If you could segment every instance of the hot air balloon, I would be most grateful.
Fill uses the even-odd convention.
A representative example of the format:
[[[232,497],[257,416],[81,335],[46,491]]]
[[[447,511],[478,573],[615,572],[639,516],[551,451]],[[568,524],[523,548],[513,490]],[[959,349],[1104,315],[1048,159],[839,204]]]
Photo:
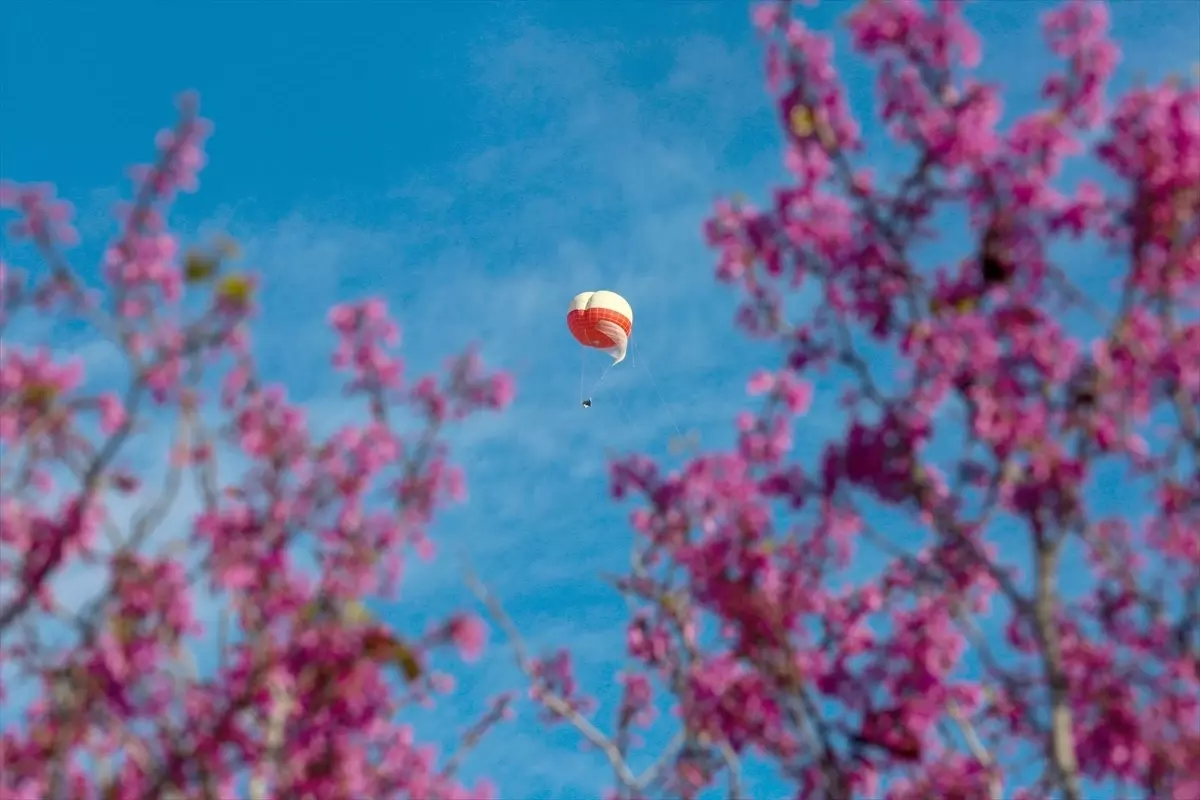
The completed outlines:
[[[577,341],[584,346],[604,351],[614,358],[614,364],[621,362],[625,357],[633,323],[633,313],[630,304],[615,292],[601,290],[577,294],[571,302],[567,317],[568,328]]]
[[[592,292],[583,292],[576,295],[571,302],[567,316],[568,328],[576,340],[585,347],[601,350],[612,357],[614,365],[624,360],[633,326],[633,313],[630,304],[621,296],[611,291],[601,290]],[[581,361],[581,405],[585,408],[591,408],[591,399],[582,397],[582,365]]]

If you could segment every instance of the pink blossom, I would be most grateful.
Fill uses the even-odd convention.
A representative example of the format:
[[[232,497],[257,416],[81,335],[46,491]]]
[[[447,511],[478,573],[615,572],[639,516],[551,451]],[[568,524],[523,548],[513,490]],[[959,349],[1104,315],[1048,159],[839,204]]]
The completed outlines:
[[[452,639],[464,658],[470,661],[478,658],[486,642],[487,630],[484,624],[479,618],[467,615],[460,615],[450,619],[450,635]]]

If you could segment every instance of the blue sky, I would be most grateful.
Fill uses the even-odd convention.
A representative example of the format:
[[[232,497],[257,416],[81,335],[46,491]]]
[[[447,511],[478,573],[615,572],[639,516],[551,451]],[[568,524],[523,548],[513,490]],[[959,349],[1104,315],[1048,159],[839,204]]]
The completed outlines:
[[[746,376],[771,353],[732,334],[733,295],[713,284],[713,256],[701,245],[700,226],[715,196],[740,191],[755,199],[783,175],[773,117],[762,89],[760,58],[744,2],[575,2],[548,3],[12,3],[3,14],[0,99],[10,123],[0,127],[0,173],[16,180],[51,180],[79,207],[86,243],[75,259],[86,270],[112,228],[105,215],[113,199],[126,193],[124,166],[149,158],[152,134],[172,121],[171,97],[186,87],[201,91],[203,114],[216,122],[200,193],[179,202],[174,220],[187,238],[225,229],[243,242],[247,264],[266,276],[258,348],[269,377],[286,382],[322,428],[353,414],[321,367],[330,346],[323,315],[330,301],[376,294],[387,298],[405,328],[405,352],[415,370],[430,370],[471,341],[483,341],[486,360],[516,375],[518,398],[507,415],[474,421],[453,435],[459,461],[467,466],[471,502],[443,516],[437,533],[441,558],[430,566],[415,562],[403,598],[382,611],[400,627],[469,602],[453,554],[465,547],[534,647],[572,646],[586,687],[612,701],[612,676],[621,667],[623,604],[593,576],[622,568],[630,542],[625,509],[607,502],[604,452],[637,449],[663,456],[675,426],[696,431],[706,447],[727,444]],[[608,776],[600,757],[580,752],[570,732],[542,733],[524,708],[522,717],[480,749],[468,773],[494,776],[507,796],[591,797]],[[563,324],[566,304],[578,290],[619,290],[636,308],[637,359],[611,372],[589,413],[578,408],[578,353]],[[1125,51],[1119,83],[1186,69],[1199,58],[1200,3],[1148,1],[1115,5],[1114,29]],[[1033,1],[974,4],[969,15],[986,39],[984,73],[1008,86],[1010,113],[1034,101],[1044,59]],[[446,740],[493,693],[520,682],[504,648],[494,646],[479,664],[457,671],[463,693],[428,718],[428,735]],[[119,363],[101,345],[85,349],[70,331],[26,328],[23,337],[83,353],[98,384],[119,378]],[[840,425],[832,395],[820,394],[799,435],[802,452],[812,450]],[[847,61],[843,39],[838,52],[857,112],[864,121],[873,94],[868,71]],[[807,14],[821,28],[848,7],[837,3]],[[597,377],[605,359],[597,355],[587,367]],[[149,434],[140,444],[149,459],[155,440]]]

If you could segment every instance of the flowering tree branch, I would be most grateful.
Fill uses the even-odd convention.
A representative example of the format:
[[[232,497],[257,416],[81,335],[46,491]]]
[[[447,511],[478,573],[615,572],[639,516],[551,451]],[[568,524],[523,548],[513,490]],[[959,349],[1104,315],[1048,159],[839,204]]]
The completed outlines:
[[[346,375],[346,393],[364,400],[367,420],[318,439],[281,387],[262,383],[250,346],[257,278],[233,268],[237,253],[229,241],[183,253],[164,216],[177,191],[194,189],[208,129],[194,96],[184,96],[176,128],[160,133],[156,163],[133,170],[136,201],[118,212],[121,230],[102,258],[103,291],[86,290],[62,252],[76,241],[69,207],[43,185],[0,185],[0,207],[17,211],[10,238],[31,240],[48,268],[26,288],[23,276],[0,263],[0,306],[6,333],[19,315],[81,318],[125,353],[131,378],[122,394],[89,392],[82,366],[9,341],[0,356],[0,489],[2,493],[0,627],[6,664],[41,686],[44,695],[0,735],[0,793],[16,796],[424,796],[491,795],[488,786],[461,787],[400,724],[397,717],[414,699],[427,700],[441,685],[427,662],[446,643],[474,657],[479,622],[461,614],[434,625],[422,640],[391,629],[372,618],[365,601],[392,593],[407,549],[427,547],[426,529],[436,510],[461,495],[462,480],[440,435],[469,414],[504,408],[513,391],[506,376],[487,373],[473,352],[457,357],[443,380],[431,375],[407,384],[396,352],[399,330],[378,300],[335,307],[329,320],[339,340],[332,367]],[[174,418],[176,429],[152,487],[125,466],[130,444],[144,439],[150,418]],[[192,610],[196,591],[206,590],[221,607],[218,664],[203,672],[186,666],[188,646],[204,629]],[[65,602],[59,596],[70,573],[95,575],[101,590],[89,600]],[[118,530],[106,505],[117,495],[137,503],[129,529]],[[173,520],[187,480],[195,482],[200,507],[191,520]],[[403,405],[419,422],[417,431],[401,430],[392,409]],[[234,479],[218,463],[233,456],[247,467]],[[313,553],[316,570],[296,562],[297,547]],[[215,411],[226,423],[211,432],[202,420]],[[59,623],[57,632],[35,622],[48,614]],[[96,547],[102,531],[111,549]],[[153,536],[166,543],[149,553]]]

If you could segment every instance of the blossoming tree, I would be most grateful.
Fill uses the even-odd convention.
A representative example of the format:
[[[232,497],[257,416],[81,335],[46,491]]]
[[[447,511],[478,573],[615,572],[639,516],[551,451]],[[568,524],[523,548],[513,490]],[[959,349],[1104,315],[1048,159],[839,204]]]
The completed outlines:
[[[742,760],[751,755],[799,797],[1071,797],[1122,787],[1138,796],[1200,798],[1200,91],[1180,81],[1134,89],[1108,108],[1104,88],[1117,58],[1101,3],[1070,2],[1045,18],[1047,41],[1064,66],[1045,80],[1041,108],[1000,127],[999,90],[970,77],[981,49],[956,2],[874,1],[847,14],[855,52],[878,63],[879,122],[914,167],[885,186],[867,169],[864,141],[831,62],[831,45],[782,1],[756,7],[754,21],[766,41],[768,85],[786,133],[786,179],[763,208],[722,202],[704,228],[722,279],[745,294],[737,321],[748,334],[779,343],[782,363],[751,381],[763,404],[739,418],[736,449],[698,454],[670,474],[640,455],[612,463],[613,496],[632,502],[636,547],[630,572],[613,582],[632,607],[621,708],[611,731],[595,720],[567,653],[527,654],[499,599],[475,588],[512,643],[547,722],[571,723],[610,763],[616,798],[688,797],[719,790],[743,798]],[[341,340],[333,361],[364,408],[361,422],[318,437],[281,388],[264,383],[251,352],[255,278],[237,270],[230,243],[182,253],[164,218],[176,192],[194,189],[208,127],[187,95],[176,127],[159,135],[157,162],[134,170],[135,196],[102,260],[103,290],[92,290],[66,257],[75,237],[69,207],[43,185],[0,186],[0,205],[19,214],[8,235],[34,244],[42,266],[26,274],[0,264],[0,334],[27,318],[67,319],[120,348],[130,375],[121,393],[94,392],[78,362],[6,340],[0,355],[0,692],[33,680],[38,698],[0,732],[0,797],[486,797],[491,787],[458,784],[459,753],[438,762],[396,717],[443,688],[430,660],[448,643],[472,657],[482,644],[481,622],[465,613],[433,624],[421,638],[406,637],[369,617],[363,599],[395,591],[405,554],[424,546],[427,523],[464,485],[440,436],[465,415],[505,407],[513,387],[467,352],[441,376],[408,380],[396,350],[400,333],[378,301],[333,308],[329,321]],[[842,377],[848,428],[808,463],[791,449],[794,420],[808,409],[812,374]],[[202,631],[192,602],[197,590],[219,595],[232,616],[212,670],[189,664],[186,645]],[[128,455],[150,414],[176,423],[166,462],[141,472]],[[937,236],[949,210],[963,215],[973,245],[955,260],[925,264],[916,251]],[[1099,243],[1123,270],[1114,286],[1096,285],[1071,253],[1085,242]],[[662,753],[638,753],[634,730],[668,707],[679,724]],[[1107,182],[1062,186],[1063,162],[1082,154],[1107,171]],[[156,537],[186,484],[199,505],[185,530]],[[105,584],[84,604],[67,601],[62,578],[100,575]],[[462,737],[466,749],[509,709],[503,696]],[[1127,496],[1100,504],[1096,476],[1116,468]],[[109,510],[124,495],[140,505],[126,530],[114,525]],[[788,296],[804,288],[821,302],[792,319]],[[869,574],[858,564],[867,548],[882,549],[885,565]]]
[[[1041,107],[1000,128],[1000,92],[971,77],[981,49],[959,3],[877,2],[860,3],[846,18],[856,54],[878,64],[878,123],[914,166],[884,186],[864,164],[869,154],[833,65],[831,39],[807,28],[787,1],[759,5],[753,16],[767,46],[767,81],[786,134],[786,181],[763,208],[721,202],[704,230],[718,257],[717,275],[745,296],[737,320],[749,335],[778,342],[783,363],[751,381],[763,405],[739,418],[737,449],[700,455],[669,475],[644,456],[612,464],[613,494],[640,500],[631,520],[639,542],[630,573],[616,583],[635,609],[627,636],[636,669],[623,675],[624,698],[616,729],[605,736],[588,720],[566,656],[529,672],[553,717],[571,721],[613,764],[618,797],[690,797],[721,784],[740,797],[739,760],[751,753],[802,797],[1083,797],[1123,790],[1139,797],[1200,798],[1200,91],[1178,81],[1131,90],[1109,110],[1103,94],[1117,59],[1103,3],[1071,2],[1044,17],[1045,38],[1064,66],[1043,80]],[[843,380],[848,428],[805,465],[791,452],[794,420],[808,408],[812,375]],[[631,731],[669,704],[681,720],[676,738],[644,774],[629,769]],[[923,264],[916,251],[938,237],[952,211],[965,218],[973,245],[953,260]],[[1094,242],[1121,268],[1118,281],[1099,285],[1078,253]],[[1089,155],[1110,181],[1061,185],[1066,159]],[[787,298],[802,288],[816,293],[815,309],[790,319]],[[1116,471],[1124,496],[1101,504],[1097,476]],[[881,548],[887,565],[864,578],[860,555]]]
[[[137,199],[122,213],[120,234],[103,256],[104,291],[89,290],[64,253],[76,238],[69,206],[44,185],[2,185],[0,204],[21,214],[8,235],[33,241],[46,266],[28,280],[5,264],[0,272],[0,325],[13,325],[21,315],[67,317],[118,347],[128,361],[129,383],[120,394],[91,392],[81,363],[8,342],[0,355],[1,631],[4,637],[5,689],[33,678],[42,694],[21,720],[5,716],[0,748],[0,795],[6,798],[319,797],[484,797],[489,786],[463,787],[455,781],[456,757],[441,764],[395,720],[403,708],[438,691],[439,675],[426,667],[431,650],[453,641],[470,657],[482,645],[482,622],[461,614],[432,625],[422,639],[409,641],[369,617],[362,600],[395,592],[405,552],[426,545],[425,530],[436,509],[462,493],[462,475],[449,461],[440,433],[469,414],[506,406],[513,390],[506,376],[487,373],[472,352],[454,360],[446,375],[407,382],[395,346],[400,333],[380,301],[335,307],[328,319],[340,339],[332,364],[346,375],[345,389],[363,403],[362,421],[318,438],[281,387],[262,383],[252,353],[249,326],[256,291],[253,276],[228,269],[231,244],[181,254],[164,216],[176,192],[194,188],[210,123],[198,116],[195,96],[184,96],[178,126],[158,135],[158,161],[133,171]],[[162,474],[139,475],[122,463],[145,415],[171,416],[178,424]],[[215,669],[200,671],[187,650],[201,630],[192,605],[195,591],[209,591],[230,613]],[[196,486],[200,507],[185,530],[168,537],[169,548],[147,547],[187,482]],[[85,580],[91,572],[108,582],[92,601],[71,604],[59,575]],[[140,507],[128,530],[116,529],[107,510],[120,495],[133,496]],[[506,711],[503,697],[464,737],[468,745]],[[236,475],[222,471],[222,456],[241,459]]]

